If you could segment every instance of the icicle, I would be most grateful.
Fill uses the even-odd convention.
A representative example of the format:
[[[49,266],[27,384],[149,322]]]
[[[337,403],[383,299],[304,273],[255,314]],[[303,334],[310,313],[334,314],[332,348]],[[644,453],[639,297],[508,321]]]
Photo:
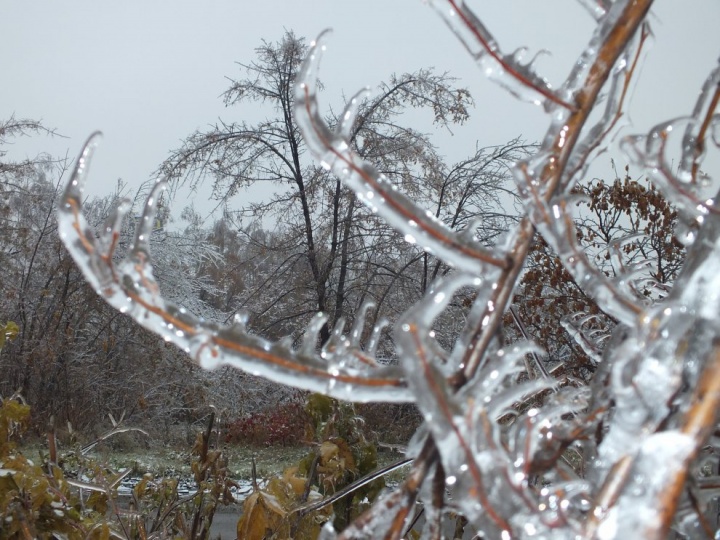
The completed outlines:
[[[330,334],[330,336],[326,344],[323,346],[321,356],[325,359],[337,354],[341,354],[350,346],[344,333],[346,324],[346,320],[344,317],[340,317],[335,323]]]
[[[119,201],[118,206],[113,209],[108,217],[103,229],[103,233],[98,237],[98,241],[102,243],[102,250],[106,253],[111,253],[114,249],[117,242],[122,225],[123,220],[131,208],[131,200],[124,198]]]
[[[609,6],[611,2],[604,0],[578,0],[581,5],[585,8],[596,21],[600,21],[606,14]]]
[[[161,193],[167,189],[167,183],[161,180],[155,183],[146,200],[143,212],[137,225],[134,241],[131,250],[132,258],[136,260],[146,261],[150,259],[150,238],[156,227],[155,219],[157,212],[157,205]]]
[[[373,357],[375,357],[380,340],[382,331],[389,326],[390,322],[385,318],[381,318],[375,326],[372,331],[372,333],[366,349],[366,353]]]
[[[302,354],[306,356],[311,356],[315,354],[318,344],[320,333],[329,318],[324,314],[320,312],[315,314],[306,328],[304,333],[299,351]]]
[[[360,342],[364,330],[368,312],[369,311],[375,308],[375,304],[370,301],[364,302],[356,313],[350,333],[349,337],[351,346],[357,348],[360,346]]]
[[[340,118],[337,130],[338,136],[345,140],[350,140],[352,137],[352,130],[360,107],[364,98],[368,97],[372,94],[371,88],[367,87],[357,92],[348,102]]]
[[[117,230],[105,231],[102,241],[96,240],[94,232],[90,228],[81,212],[82,200],[85,184],[87,180],[89,164],[102,136],[101,132],[95,132],[88,138],[76,163],[58,209],[58,223],[59,235],[70,251],[82,254],[76,262],[91,285],[99,294],[103,294],[104,289],[113,279],[112,271],[105,265],[97,263],[102,255],[112,255],[107,253],[97,254],[98,245],[113,246],[111,236]]]
[[[593,363],[597,364],[601,362],[603,349],[592,336],[585,333],[582,329],[582,323],[578,323],[575,319],[575,315],[561,319],[561,325],[573,340],[583,351],[590,359]]]
[[[461,230],[460,234],[468,243],[473,242],[477,242],[477,231],[483,227],[484,221],[482,217],[477,217],[470,220],[465,228]]]
[[[235,330],[243,334],[246,330],[248,321],[249,321],[250,313],[246,310],[240,310],[233,316],[232,327]]]

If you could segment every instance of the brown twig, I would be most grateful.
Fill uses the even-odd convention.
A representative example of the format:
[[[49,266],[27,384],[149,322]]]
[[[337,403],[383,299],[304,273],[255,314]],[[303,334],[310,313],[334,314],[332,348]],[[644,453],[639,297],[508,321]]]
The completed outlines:
[[[699,170],[699,159],[705,149],[705,140],[707,131],[710,126],[712,119],[720,101],[720,82],[716,86],[711,102],[697,135],[695,147],[693,151],[692,179],[693,183],[697,182],[697,174]]]
[[[666,538],[687,479],[689,464],[694,460],[703,444],[711,434],[717,424],[720,413],[720,341],[716,341],[707,366],[699,379],[698,386],[693,394],[691,407],[687,412],[680,428],[681,433],[692,438],[694,445],[693,451],[688,453],[681,464],[678,464],[677,471],[660,496],[658,503],[660,518],[655,529],[649,532],[648,538]]]

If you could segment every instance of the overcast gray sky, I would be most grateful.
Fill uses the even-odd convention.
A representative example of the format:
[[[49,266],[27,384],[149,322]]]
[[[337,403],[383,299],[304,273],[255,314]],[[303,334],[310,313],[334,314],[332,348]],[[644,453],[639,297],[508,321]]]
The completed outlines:
[[[454,160],[471,153],[475,145],[499,144],[519,135],[530,141],[539,140],[548,122],[541,109],[515,100],[481,77],[462,47],[434,11],[420,0],[277,0],[255,1],[128,0],[117,2],[92,0],[0,1],[0,26],[4,43],[0,51],[0,117],[38,118],[68,139],[21,141],[12,150],[16,157],[42,150],[75,156],[89,133],[100,128],[106,135],[92,168],[92,194],[108,194],[119,177],[137,187],[186,135],[219,119],[241,121],[258,111],[224,108],[218,96],[228,87],[226,76],[240,77],[236,61],[250,62],[261,40],[277,41],[286,28],[310,39],[328,26],[335,30],[321,74],[327,89],[324,106],[341,107],[341,91],[350,94],[363,85],[376,85],[390,74],[431,66],[459,77],[473,94],[477,105],[469,124],[451,137],[441,133],[437,143]],[[651,21],[656,39],[650,48],[630,110],[633,126],[624,133],[643,132],[657,122],[690,112],[700,86],[720,55],[720,0],[657,0]],[[532,53],[544,48],[553,52],[538,63],[539,70],[557,87],[590,37],[595,22],[575,0],[469,0],[506,52],[526,44]]]

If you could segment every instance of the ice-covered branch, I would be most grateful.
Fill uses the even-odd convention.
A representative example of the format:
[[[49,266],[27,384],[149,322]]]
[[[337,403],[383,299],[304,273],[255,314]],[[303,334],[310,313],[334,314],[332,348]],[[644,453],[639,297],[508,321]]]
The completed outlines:
[[[308,327],[302,346],[296,351],[286,342],[274,343],[248,333],[242,317],[237,317],[231,326],[223,326],[201,319],[164,299],[153,276],[149,240],[155,226],[156,205],[164,184],[158,183],[148,197],[137,230],[133,246],[125,260],[117,262],[113,258],[127,204],[118,207],[103,231],[97,234],[89,227],[82,213],[82,197],[91,159],[100,135],[95,133],[87,142],[78,160],[59,207],[59,229],[62,240],[91,285],[110,305],[134,318],[138,323],[186,351],[204,368],[211,370],[225,364],[282,383],[352,401],[380,401],[401,402],[413,400],[397,368],[368,365],[360,343],[360,332],[355,329],[352,336],[333,340],[317,354],[316,349],[320,329],[326,320],[319,314]]]
[[[536,73],[532,64],[539,54],[524,65],[521,61],[526,51],[522,48],[508,55],[502,53],[496,40],[474,12],[464,0],[433,0],[431,3],[476,61],[482,72],[490,79],[498,83],[518,98],[540,105],[544,103],[559,105],[567,109],[574,109],[574,105],[563,100],[553,91],[548,81]]]
[[[537,379],[516,385],[508,384],[520,367],[524,355],[533,352],[535,348],[516,345],[506,350],[501,348],[488,353],[487,363],[458,393],[451,385],[434,344],[433,321],[447,306],[455,291],[464,286],[482,286],[481,279],[461,274],[436,281],[433,289],[400,323],[396,333],[401,364],[417,397],[417,404],[424,416],[429,430],[438,449],[453,499],[466,517],[481,530],[509,531],[513,529],[508,520],[513,508],[527,508],[527,498],[533,497],[526,493],[524,471],[532,470],[536,456],[542,453],[533,449],[522,464],[505,452],[500,439],[504,430],[499,421],[518,403],[528,396],[553,387],[554,380]],[[507,484],[502,484],[507,472]],[[498,499],[503,492],[503,500]]]
[[[643,23],[640,33],[634,37],[633,44],[629,45],[615,65],[611,76],[610,85],[606,99],[605,110],[601,118],[579,142],[568,163],[567,170],[563,175],[561,189],[566,190],[571,189],[582,174],[586,171],[591,159],[607,140],[623,115],[623,107],[646,41],[651,34],[648,23]]]
[[[347,139],[364,91],[357,94],[350,100],[336,131],[332,131],[320,115],[317,99],[317,79],[320,60],[325,49],[328,31],[324,31],[312,44],[296,85],[295,115],[306,142],[313,154],[327,169],[331,170],[349,187],[354,191],[358,199],[382,217],[402,235],[408,243],[415,244],[454,267],[479,275],[488,266],[504,267],[509,264],[505,258],[482,248],[472,238],[472,230],[469,234],[455,233],[430,212],[419,207],[370,164],[361,159],[350,147]]]
[[[651,178],[665,196],[678,210],[689,228],[682,238],[685,243],[693,243],[697,226],[702,225],[709,215],[720,215],[716,203],[717,193],[720,188],[717,184],[718,179],[712,177],[700,168],[710,148],[708,143],[720,124],[720,114],[716,113],[720,99],[720,67],[716,67],[707,78],[697,101],[692,115],[664,122],[658,125],[647,135],[637,135],[626,137],[623,141],[623,148],[635,163],[647,169]],[[673,163],[678,163],[675,172]]]
[[[681,203],[686,215],[696,221],[685,264],[671,291],[663,301],[645,312],[605,356],[611,367],[609,386],[614,404],[612,420],[590,471],[591,477],[605,478],[605,485],[614,484],[613,507],[598,514],[602,521],[596,526],[646,538],[666,538],[687,481],[690,464],[717,424],[717,403],[719,396],[718,346],[720,302],[718,268],[720,264],[720,216],[712,210],[712,199],[696,206],[690,202],[704,186],[694,184],[693,173],[709,133],[701,125],[715,114],[718,73],[715,69],[704,88],[692,118],[663,124],[645,137],[630,137],[626,144],[634,159],[648,168],[670,200]],[[677,127],[687,127],[679,161],[686,164],[684,176],[674,176],[664,155],[668,138]],[[693,538],[705,537],[708,531],[703,526],[710,499],[697,498],[693,518],[675,523],[676,530]],[[643,508],[643,512],[630,512],[628,508]]]

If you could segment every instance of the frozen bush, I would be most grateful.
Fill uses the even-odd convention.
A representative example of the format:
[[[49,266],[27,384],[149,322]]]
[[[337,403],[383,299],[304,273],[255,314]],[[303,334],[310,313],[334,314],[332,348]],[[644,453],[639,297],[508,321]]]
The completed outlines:
[[[661,122],[649,134],[627,137],[622,145],[636,167],[643,169],[679,215],[687,258],[673,285],[657,286],[657,294],[642,294],[649,284],[643,264],[616,265],[617,272],[604,272],[579,244],[572,215],[577,183],[617,126],[638,54],[650,32],[646,21],[652,0],[583,1],[598,25],[564,83],[555,90],[518,54],[505,54],[479,17],[461,0],[433,0],[435,6],[487,76],[518,97],[545,108],[548,131],[535,155],[514,165],[518,196],[524,203],[525,217],[491,248],[480,244],[467,232],[453,230],[414,203],[374,167],[360,158],[347,142],[363,93],[350,100],[338,126],[325,124],[316,96],[318,65],[326,47],[327,33],[313,43],[296,85],[295,116],[307,144],[317,159],[408,241],[453,267],[393,327],[399,365],[389,366],[374,362],[374,334],[365,330],[360,316],[348,331],[341,322],[318,351],[318,335],[325,321],[322,314],[312,321],[299,347],[250,336],[241,317],[228,327],[209,323],[163,299],[153,275],[148,245],[162,181],[149,197],[130,254],[120,262],[111,258],[124,210],[120,208],[99,237],[88,227],[81,211],[82,192],[96,140],[94,135],[84,149],[60,205],[60,236],[90,283],[112,305],[187,352],[206,369],[229,365],[286,384],[356,402],[415,402],[425,419],[409,450],[415,461],[405,481],[341,533],[326,524],[321,538],[401,538],[420,498],[425,512],[423,538],[440,538],[448,521],[482,538],[665,538],[673,530],[687,538],[704,538],[716,535],[717,458],[715,429],[720,402],[720,220],[714,199],[718,186],[703,165],[718,145],[720,69],[714,68],[688,117]],[[504,345],[498,337],[536,232],[559,258],[568,274],[614,325],[609,340],[580,312],[568,318],[563,326],[599,363],[589,385],[569,383],[525,367],[524,357],[539,354],[537,347],[524,341]],[[436,342],[433,324],[459,289],[475,289],[463,329],[447,351]]]

